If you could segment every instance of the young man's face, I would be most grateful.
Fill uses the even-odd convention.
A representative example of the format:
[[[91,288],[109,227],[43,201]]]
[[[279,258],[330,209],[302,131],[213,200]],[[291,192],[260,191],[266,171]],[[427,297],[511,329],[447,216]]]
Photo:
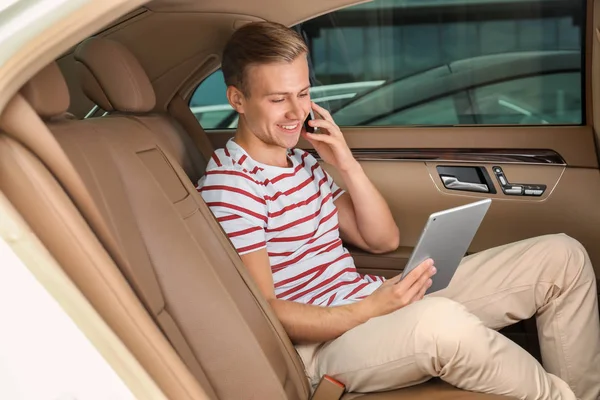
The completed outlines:
[[[311,105],[309,90],[309,72],[307,60],[305,55],[301,55],[290,63],[280,63],[257,65],[249,67],[246,74],[247,90],[247,96],[243,96],[242,105],[239,110],[240,118],[244,118],[247,130],[268,147],[293,148],[297,143],[303,127],[303,123],[309,113]]]

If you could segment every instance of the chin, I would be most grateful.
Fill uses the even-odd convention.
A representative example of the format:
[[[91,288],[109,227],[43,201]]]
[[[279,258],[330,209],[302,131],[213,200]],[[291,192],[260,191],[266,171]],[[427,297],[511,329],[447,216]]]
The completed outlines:
[[[300,134],[295,137],[293,138],[286,138],[286,140],[284,140],[286,147],[290,149],[296,147],[299,141]]]
[[[298,144],[300,136],[299,132],[299,134],[282,136],[283,135],[277,135],[271,138],[271,144],[283,148],[290,149],[288,148],[293,148]]]

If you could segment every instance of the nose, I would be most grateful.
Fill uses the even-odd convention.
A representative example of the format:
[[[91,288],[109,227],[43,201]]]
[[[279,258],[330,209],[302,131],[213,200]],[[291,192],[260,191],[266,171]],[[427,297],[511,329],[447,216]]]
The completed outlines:
[[[290,103],[290,107],[288,110],[285,117],[291,120],[301,120],[305,117],[304,116],[306,113],[301,104],[297,99],[293,99]]]

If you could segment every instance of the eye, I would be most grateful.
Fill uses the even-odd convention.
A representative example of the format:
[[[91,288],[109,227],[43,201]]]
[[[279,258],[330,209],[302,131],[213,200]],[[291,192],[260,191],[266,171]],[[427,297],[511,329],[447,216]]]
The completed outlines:
[[[308,96],[308,93],[302,93],[298,96],[302,98]]]
[[[284,99],[282,98],[280,99],[272,99],[271,102],[274,103],[280,103],[284,101]]]

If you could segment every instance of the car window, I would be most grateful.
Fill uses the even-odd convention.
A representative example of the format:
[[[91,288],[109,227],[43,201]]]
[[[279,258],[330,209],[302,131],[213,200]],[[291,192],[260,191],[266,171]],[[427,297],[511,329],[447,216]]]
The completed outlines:
[[[421,104],[411,106],[368,121],[368,125],[391,126],[416,125],[437,125],[482,124],[486,125],[505,124],[541,125],[546,124],[581,124],[581,98],[580,77],[578,73],[556,73],[509,80],[471,89],[443,98],[427,100]]]
[[[226,95],[226,88],[221,70],[218,70],[205,79],[195,91],[192,96],[189,104],[192,111],[200,123],[205,129],[218,128],[227,128],[225,120],[234,113],[233,108],[229,105]]]
[[[388,126],[403,125],[455,125],[460,124],[457,109],[455,105],[455,99],[453,96],[434,100],[399,111],[374,121],[370,125]]]
[[[293,27],[303,34],[309,48],[312,74],[311,99],[330,110],[339,126],[381,126],[482,124],[489,125],[518,124],[584,124],[582,101],[582,33],[584,29],[585,1],[540,0],[526,3],[514,0],[377,0],[329,13]],[[218,70],[200,84],[190,100],[190,107],[205,129],[224,129],[237,127],[237,116],[227,103],[222,73]]]
[[[476,116],[476,123],[485,124],[578,124],[582,123],[581,112],[582,111],[580,77],[578,73],[559,73],[523,78],[489,85],[472,90],[474,103],[477,108],[474,112]]]

